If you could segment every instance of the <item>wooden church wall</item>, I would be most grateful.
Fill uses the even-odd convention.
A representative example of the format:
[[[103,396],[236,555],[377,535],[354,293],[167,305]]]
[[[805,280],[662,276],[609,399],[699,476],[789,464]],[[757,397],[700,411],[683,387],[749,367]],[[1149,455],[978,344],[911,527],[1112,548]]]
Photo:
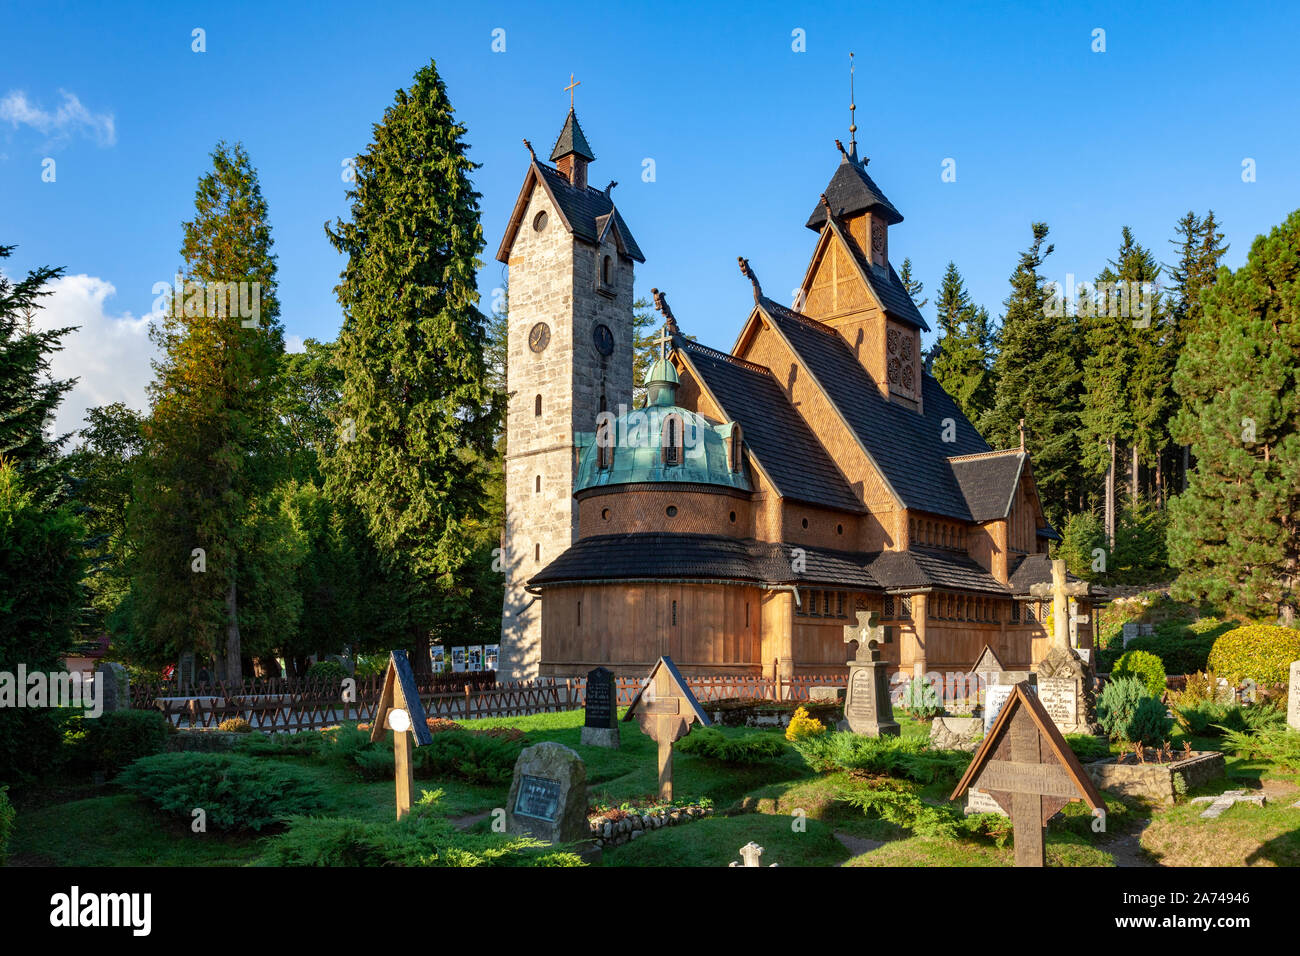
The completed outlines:
[[[600,664],[623,676],[642,676],[661,654],[671,656],[685,674],[758,673],[761,663],[760,621],[762,592],[758,588],[717,584],[619,582],[612,584],[588,584],[547,587],[542,633],[542,674],[546,676],[579,676]]]
[[[855,438],[797,358],[773,330],[763,326],[748,342],[744,358],[770,368],[795,407],[821,442],[871,514],[858,522],[857,540],[844,542],[843,549],[869,551],[895,547],[893,512],[897,506],[878,473]]]

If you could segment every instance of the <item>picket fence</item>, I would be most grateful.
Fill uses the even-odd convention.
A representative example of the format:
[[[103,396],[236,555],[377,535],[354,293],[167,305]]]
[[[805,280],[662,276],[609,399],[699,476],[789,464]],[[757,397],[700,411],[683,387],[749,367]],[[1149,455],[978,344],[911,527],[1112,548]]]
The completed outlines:
[[[244,718],[253,728],[269,732],[293,732],[317,729],[350,720],[365,722],[373,718],[382,690],[382,676],[357,679],[354,700],[345,701],[338,679],[262,679],[246,681],[236,689],[219,681],[180,695],[174,682],[132,683],[131,708],[160,710],[175,727],[214,728],[227,719]],[[429,717],[457,720],[521,716],[578,709],[585,705],[586,680],[547,678],[517,682],[497,682],[492,674],[467,674],[416,677],[421,700]],[[799,676],[782,680],[738,675],[687,677],[691,690],[701,702],[733,698],[807,700],[812,686],[844,686],[847,675]],[[626,707],[644,684],[644,678],[616,678],[617,704]]]

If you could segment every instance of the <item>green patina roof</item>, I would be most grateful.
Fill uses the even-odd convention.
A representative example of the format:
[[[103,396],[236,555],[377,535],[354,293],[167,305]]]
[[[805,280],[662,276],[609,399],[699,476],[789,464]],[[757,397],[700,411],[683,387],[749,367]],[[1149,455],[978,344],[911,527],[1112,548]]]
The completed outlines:
[[[581,450],[580,462],[575,482],[575,492],[594,487],[636,483],[695,483],[727,487],[745,491],[752,490],[744,470],[732,472],[728,464],[727,442],[735,425],[716,423],[694,411],[670,404],[653,405],[632,411],[614,420],[614,454],[612,468],[598,469],[598,450],[593,432],[577,433],[576,441]],[[683,425],[683,464],[667,465],[662,461],[661,438],[665,419],[672,414],[680,415]]]

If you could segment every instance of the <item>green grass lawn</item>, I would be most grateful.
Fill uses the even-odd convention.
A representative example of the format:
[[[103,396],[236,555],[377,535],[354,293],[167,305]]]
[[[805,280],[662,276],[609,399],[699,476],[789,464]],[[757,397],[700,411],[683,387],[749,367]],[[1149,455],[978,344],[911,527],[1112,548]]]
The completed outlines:
[[[604,866],[723,866],[737,858],[740,846],[753,841],[765,848],[764,862],[790,866],[1012,866],[1013,849],[986,838],[927,837],[862,811],[843,800],[844,793],[869,784],[849,773],[812,774],[792,747],[775,760],[755,766],[730,765],[682,752],[674,757],[675,803],[710,802],[716,815],[692,823],[650,831],[630,843],[605,851]],[[1151,862],[1167,865],[1300,865],[1300,810],[1290,808],[1300,797],[1300,775],[1279,773],[1271,764],[1228,758],[1229,777],[1206,791],[1263,786],[1270,797],[1267,807],[1238,806],[1212,822],[1200,819],[1200,804],[1151,809],[1131,801],[1113,805],[1106,835],[1091,834],[1081,804],[1052,822],[1047,839],[1048,865],[1097,866]],[[192,833],[184,820],[166,815],[121,788],[66,777],[19,795],[17,823],[10,851],[12,865],[151,866],[236,866],[256,864],[271,833]],[[564,713],[465,722],[472,730],[511,726],[525,732],[525,745],[552,740],[573,748],[585,760],[590,803],[614,805],[657,802],[657,746],[633,723],[620,723],[621,750],[581,746],[582,711]],[[290,762],[312,777],[324,791],[322,815],[381,824],[393,818],[394,786],[392,780],[363,781],[349,766],[305,756],[276,755],[258,758]],[[505,785],[479,786],[446,774],[438,780],[416,779],[417,790],[442,790],[435,811],[466,827],[506,802]],[[944,805],[952,781],[940,781],[916,789],[924,803]],[[928,725],[902,718],[905,736],[928,735]],[[1192,740],[1196,750],[1220,746],[1218,737]],[[726,735],[779,732],[719,728]],[[474,833],[491,835],[486,818],[472,827]]]

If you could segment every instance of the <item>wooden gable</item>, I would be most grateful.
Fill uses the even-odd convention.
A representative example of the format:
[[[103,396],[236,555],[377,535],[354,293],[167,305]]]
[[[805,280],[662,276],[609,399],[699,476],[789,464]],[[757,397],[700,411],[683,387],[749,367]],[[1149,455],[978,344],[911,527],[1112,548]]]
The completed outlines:
[[[420,698],[413,673],[405,650],[392,650],[390,654],[390,662],[386,673],[380,700],[371,726],[371,741],[379,741],[388,728],[389,715],[395,710],[404,710],[408,716],[410,724],[409,730],[414,736],[417,747],[431,743],[431,737],[427,722],[427,717]]]
[[[880,307],[867,283],[855,258],[836,229],[828,223],[823,229],[798,292],[796,310],[811,317],[834,324],[833,319],[869,311],[880,312]]]

